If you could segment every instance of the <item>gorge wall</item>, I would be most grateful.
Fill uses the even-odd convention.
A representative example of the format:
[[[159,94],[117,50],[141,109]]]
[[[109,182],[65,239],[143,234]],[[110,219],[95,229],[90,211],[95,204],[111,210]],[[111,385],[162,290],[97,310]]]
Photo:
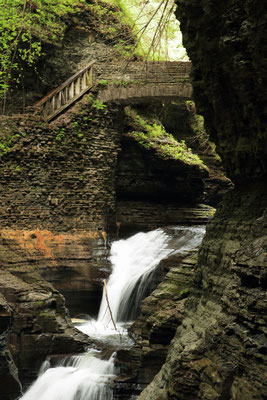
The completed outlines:
[[[82,311],[96,314],[103,278],[109,274],[108,252],[109,238],[125,225],[146,229],[165,224],[206,222],[211,215],[210,209],[194,206],[204,187],[204,179],[209,179],[207,172],[180,162],[160,159],[151,151],[144,151],[137,143],[123,135],[129,128],[122,107],[112,104],[106,106],[86,97],[49,127],[36,115],[14,116],[2,119],[1,134],[7,146],[1,158],[0,254],[1,280],[1,356],[0,383],[7,379],[11,382],[5,396],[9,400],[20,392],[20,381],[25,384],[35,377],[41,361],[48,355],[56,352],[81,351],[87,342],[70,328],[63,297],[55,289],[66,295],[66,303],[75,315]],[[194,89],[199,106],[207,119],[207,126],[219,149],[230,177],[235,181],[236,189],[228,197],[210,226],[199,259],[194,289],[181,314],[176,317],[176,304],[172,304],[168,332],[161,326],[152,326],[155,343],[163,332],[169,341],[179,325],[167,362],[155,380],[140,397],[146,399],[240,399],[262,398],[264,393],[262,360],[264,355],[263,334],[263,296],[264,276],[261,269],[264,263],[263,240],[265,187],[263,181],[265,166],[263,123],[261,119],[261,87],[258,80],[263,66],[242,60],[243,43],[240,47],[234,68],[228,62],[236,49],[236,45],[221,49],[221,63],[214,59],[218,46],[217,33],[225,28],[221,21],[216,28],[216,34],[206,31],[217,14],[235,28],[231,18],[240,19],[238,3],[233,1],[219,7],[216,1],[203,9],[200,2],[184,2],[178,10],[193,65]],[[39,98],[67,78],[91,58],[97,58],[100,63],[110,62],[118,54],[110,44],[105,31],[100,35],[87,26],[92,16],[85,11],[83,24],[73,21],[60,48],[47,45],[48,56],[41,68],[46,83],[33,85],[28,101]],[[248,53],[259,48],[251,44],[254,12],[251,20],[244,23],[242,32],[248,30]],[[79,290],[88,304],[82,306],[74,295]],[[9,111],[21,110],[14,97]],[[163,343],[161,363],[165,357],[168,346]],[[56,345],[66,331],[61,347]],[[36,353],[36,343],[45,349]],[[257,100],[248,106],[248,97]],[[171,192],[165,177],[175,189]],[[239,75],[240,67],[244,73],[243,79]],[[245,119],[250,109],[252,118]],[[185,206],[191,201],[191,211]],[[43,280],[51,281],[56,289]],[[29,88],[32,80],[31,74],[28,79]],[[232,99],[232,85],[236,88]],[[144,356],[146,362],[152,353]],[[253,368],[248,369],[248,359]],[[155,202],[161,196],[162,203]],[[12,394],[12,382],[16,384]],[[182,111],[178,104],[177,114]],[[206,57],[207,41],[209,50]],[[16,364],[20,370],[17,375]]]
[[[109,263],[107,259],[107,221],[115,223],[115,160],[118,152],[121,132],[121,126],[102,116],[108,112],[94,110],[85,102],[79,104],[79,121],[71,120],[59,127],[50,128],[37,117],[27,115],[1,118],[1,138],[6,147],[1,156],[1,203],[0,256],[1,278],[0,284],[1,298],[1,367],[0,392],[4,399],[12,399],[20,395],[21,387],[33,382],[43,360],[49,355],[83,351],[89,343],[88,339],[81,335],[72,326],[63,296],[55,288],[59,289],[67,298],[67,306],[72,308],[72,316],[82,311],[92,315],[97,313],[102,290],[102,280],[109,272]],[[86,111],[81,118],[81,109],[84,105]],[[87,127],[89,117],[91,130]],[[79,289],[81,296],[76,296]]]
[[[207,129],[216,144],[228,173],[236,187],[225,198],[207,229],[207,233],[200,250],[193,290],[185,306],[185,316],[172,342],[165,365],[140,396],[139,400],[210,399],[258,400],[266,398],[266,296],[266,253],[267,243],[266,220],[266,163],[267,157],[264,88],[266,57],[263,44],[266,33],[266,16],[263,2],[231,0],[224,2],[178,0],[176,14],[180,21],[186,47],[193,65],[192,75],[195,99],[199,110],[204,115]]]
[[[119,177],[117,159],[123,144],[122,136],[127,127],[127,117],[121,107],[113,104],[105,106],[96,102],[87,96],[49,126],[37,115],[30,114],[2,117],[0,133],[2,146],[1,158],[0,257],[1,278],[0,282],[1,302],[1,369],[0,392],[9,400],[19,395],[22,386],[28,385],[36,376],[41,363],[48,355],[82,351],[89,342],[73,329],[65,305],[71,310],[71,315],[87,314],[96,315],[102,291],[102,280],[110,273],[110,265],[107,258],[110,238],[114,237],[117,228],[126,226],[151,229],[166,223],[204,223],[211,217],[212,211],[209,207],[199,207],[195,204],[201,192],[204,177],[209,175],[207,170],[180,160],[162,159],[151,150],[144,152],[136,142],[134,151],[150,160],[148,167],[155,171],[150,191],[155,197],[159,195],[167,201],[168,189],[164,184],[165,166],[171,180],[178,182],[171,209],[162,213],[167,204],[142,204],[117,202]],[[145,186],[145,174],[139,178],[139,187]],[[150,200],[149,193],[145,192],[145,199]],[[191,208],[186,204],[191,200]],[[6,387],[5,380],[11,383]]]

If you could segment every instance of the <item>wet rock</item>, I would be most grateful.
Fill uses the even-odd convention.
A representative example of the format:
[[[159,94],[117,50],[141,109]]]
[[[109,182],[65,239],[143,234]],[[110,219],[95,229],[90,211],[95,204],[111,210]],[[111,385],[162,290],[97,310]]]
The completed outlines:
[[[234,190],[227,194],[208,228],[200,252],[193,289],[186,303],[185,317],[173,340],[164,366],[151,383],[140,396],[140,400],[208,399],[265,399],[267,395],[266,378],[266,348],[262,339],[266,332],[266,303],[264,290],[266,273],[266,171],[266,122],[264,118],[265,96],[263,83],[265,79],[264,68],[266,60],[262,55],[262,41],[266,34],[266,15],[263,2],[232,0],[225,2],[186,0],[179,2],[176,13],[181,23],[183,40],[193,64],[192,81],[197,108],[204,117],[207,130],[215,143],[228,175],[235,184]]]
[[[117,194],[118,198],[128,198],[148,200],[155,199],[157,200],[168,199],[168,201],[183,204],[196,203],[200,195],[203,191],[203,179],[207,173],[194,165],[190,165],[174,160],[165,160],[157,155],[152,151],[145,150],[131,138],[126,138],[121,142],[122,149],[118,158],[117,187]]]
[[[18,371],[11,354],[7,347],[7,333],[12,323],[13,317],[11,308],[8,304],[4,297],[0,293],[0,387],[1,399],[6,400],[14,399],[17,396],[21,394],[22,387],[18,378]]]
[[[266,207],[266,192],[264,188],[255,192],[252,186],[249,193],[245,190],[229,194],[227,200],[219,209],[214,218],[207,228],[207,232],[200,250],[198,263],[196,269],[194,283],[190,295],[185,303],[184,316],[172,342],[164,365],[152,382],[143,392],[139,399],[157,399],[160,392],[160,399],[190,398],[207,399],[228,398],[240,400],[244,397],[254,399],[264,399],[266,394],[266,370],[264,366],[266,354],[266,344],[263,340],[266,322],[263,316],[266,305],[264,292],[259,279],[266,267],[265,223],[262,218]],[[250,229],[260,220],[263,224],[261,230]]]
[[[41,364],[47,355],[55,353],[82,352],[89,343],[88,337],[73,328],[66,309],[64,299],[50,284],[42,280],[41,276],[32,268],[23,273],[15,271],[2,270],[0,277],[1,306],[0,311],[0,324],[3,331],[1,335],[1,357],[0,370],[8,384],[1,392],[8,399],[14,398],[14,392],[19,393],[22,385],[28,384],[35,378]],[[27,282],[30,275],[31,282]]]
[[[129,350],[119,350],[117,360],[121,372],[124,376],[123,380],[119,377],[115,386],[115,393],[119,393],[123,396],[126,392],[129,398],[130,395],[137,394],[150,382],[160,369],[165,361],[170,343],[175,334],[177,328],[181,323],[184,316],[184,304],[185,300],[189,294],[194,274],[194,268],[197,260],[196,251],[185,255],[176,255],[170,256],[166,259],[161,261],[160,267],[165,270],[165,277],[153,292],[141,303],[141,314],[129,329],[129,333],[135,340],[135,346]]]

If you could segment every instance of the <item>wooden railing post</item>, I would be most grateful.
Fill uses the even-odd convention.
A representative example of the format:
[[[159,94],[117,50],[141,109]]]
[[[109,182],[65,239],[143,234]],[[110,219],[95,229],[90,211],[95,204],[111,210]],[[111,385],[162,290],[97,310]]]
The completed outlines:
[[[33,106],[36,107],[41,107],[44,118],[47,122],[51,121],[53,119],[68,107],[76,101],[89,90],[93,87],[93,66],[96,62],[96,60],[92,60],[85,68],[78,72],[57,88],[40,101]]]

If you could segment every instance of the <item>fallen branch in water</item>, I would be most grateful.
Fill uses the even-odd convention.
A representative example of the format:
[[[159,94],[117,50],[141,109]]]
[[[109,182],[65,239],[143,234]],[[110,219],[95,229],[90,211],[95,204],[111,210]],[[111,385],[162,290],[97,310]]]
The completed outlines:
[[[106,280],[104,278],[104,286],[106,299],[109,312],[110,312],[111,319],[114,327],[117,332],[119,332],[117,328],[114,320],[113,317],[109,302],[107,290]]]

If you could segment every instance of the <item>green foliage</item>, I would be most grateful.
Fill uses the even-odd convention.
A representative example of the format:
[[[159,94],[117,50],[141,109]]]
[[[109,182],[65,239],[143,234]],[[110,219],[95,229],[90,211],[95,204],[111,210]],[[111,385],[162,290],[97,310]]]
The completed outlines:
[[[13,79],[17,83],[20,81],[22,73],[22,66],[25,64],[33,66],[42,53],[42,41],[57,41],[62,39],[66,26],[64,16],[69,13],[74,13],[77,9],[78,4],[86,0],[0,0],[0,98],[5,95]]]
[[[180,289],[179,296],[184,297],[184,296],[189,294],[190,290],[190,288],[185,288],[181,290]]]
[[[108,85],[108,81],[106,80],[101,80],[97,83],[101,86],[105,86],[104,87]]]
[[[124,87],[131,86],[137,82],[135,81],[129,81],[119,80],[115,80],[111,82],[111,84],[117,87]]]
[[[93,101],[92,106],[93,107],[99,110],[102,110],[106,108],[108,106],[104,104],[103,103],[103,102],[96,99],[96,100]]]
[[[10,151],[10,150],[18,140],[19,139],[21,135],[17,134],[11,134],[11,135],[1,138],[0,136],[0,158],[4,155]]]
[[[188,148],[184,140],[179,142],[170,134],[166,132],[163,126],[155,122],[147,121],[130,108],[126,108],[126,112],[130,120],[130,125],[139,130],[134,130],[127,134],[128,136],[134,138],[140,145],[146,149],[152,149],[158,153],[162,158],[169,159],[176,159],[186,164],[199,166],[202,169],[208,169],[198,155],[192,153],[192,149]]]
[[[63,143],[65,139],[65,129],[63,128],[58,128],[55,132],[55,141],[58,143]]]
[[[97,0],[90,0],[91,4],[88,4],[87,7],[90,11],[90,29],[94,29],[98,35],[100,34],[103,40],[109,44],[113,44],[119,58],[122,56],[127,58],[132,56],[135,40],[130,24],[121,8],[117,3],[117,1]]]
[[[135,45],[132,52],[135,56],[152,60],[164,60],[168,59],[177,60],[187,60],[186,52],[182,45],[182,36],[180,30],[179,23],[176,19],[174,13],[176,5],[174,0],[152,0],[148,1],[132,0],[114,0],[120,6],[124,13],[126,21],[135,35]]]

